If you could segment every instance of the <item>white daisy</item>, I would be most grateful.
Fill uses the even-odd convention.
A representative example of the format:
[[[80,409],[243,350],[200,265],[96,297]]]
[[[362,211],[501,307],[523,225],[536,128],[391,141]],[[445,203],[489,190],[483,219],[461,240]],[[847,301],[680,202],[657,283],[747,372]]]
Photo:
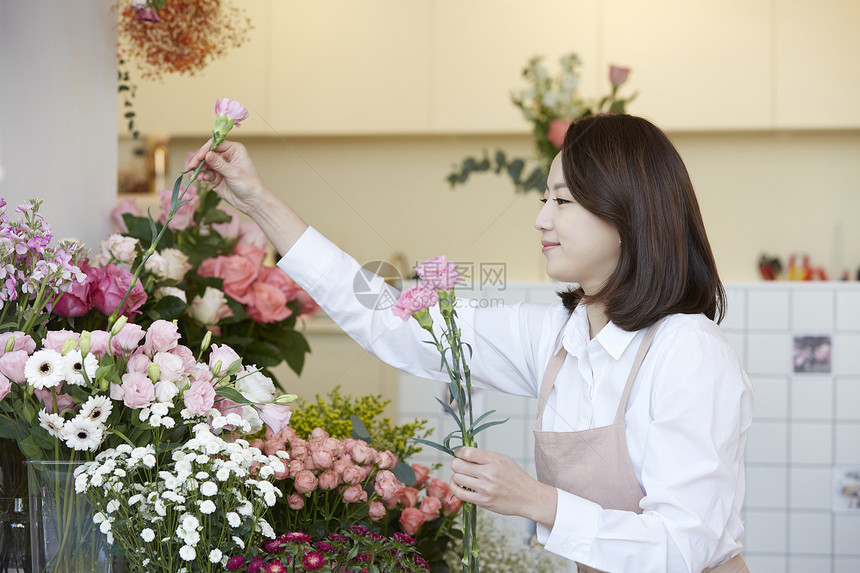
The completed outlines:
[[[65,357],[65,378],[68,383],[75,385],[82,386],[87,383],[82,372],[85,372],[90,381],[92,381],[98,368],[98,360],[93,354],[89,354],[83,359],[80,350],[72,350]]]
[[[59,437],[63,429],[65,421],[59,414],[53,414],[49,413],[45,410],[39,410],[39,416],[40,426],[44,428],[52,437],[57,438]]]
[[[53,350],[48,349],[44,349],[36,352],[28,358],[25,364],[25,376],[29,384],[36,389],[52,388],[57,386],[65,379],[65,364],[64,359],[61,354]]]
[[[79,416],[89,419],[96,422],[103,423],[110,416],[112,409],[112,402],[107,396],[91,396],[82,407]]]
[[[85,450],[96,451],[101,444],[104,436],[104,425],[79,415],[65,423],[60,437],[64,440],[67,446],[71,449],[81,451]]]

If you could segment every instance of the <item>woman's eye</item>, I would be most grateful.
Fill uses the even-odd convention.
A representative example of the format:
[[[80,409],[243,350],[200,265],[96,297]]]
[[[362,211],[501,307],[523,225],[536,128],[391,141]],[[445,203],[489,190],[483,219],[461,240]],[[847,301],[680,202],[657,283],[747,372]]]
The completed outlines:
[[[544,204],[548,201],[547,200],[546,198],[542,198],[538,200],[540,201],[540,202]]]
[[[560,205],[567,203],[570,203],[571,201],[563,199],[557,198],[554,200]]]

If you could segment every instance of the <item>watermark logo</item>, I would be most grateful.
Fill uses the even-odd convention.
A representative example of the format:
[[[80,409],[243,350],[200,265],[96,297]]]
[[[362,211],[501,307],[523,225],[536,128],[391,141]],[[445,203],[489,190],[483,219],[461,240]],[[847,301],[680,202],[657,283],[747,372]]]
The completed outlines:
[[[398,291],[402,290],[402,276],[395,266],[385,261],[371,261],[362,265],[353,278],[353,289],[356,300],[366,308],[373,310],[387,310],[393,307],[397,300]],[[384,281],[387,286],[380,285],[380,279]]]

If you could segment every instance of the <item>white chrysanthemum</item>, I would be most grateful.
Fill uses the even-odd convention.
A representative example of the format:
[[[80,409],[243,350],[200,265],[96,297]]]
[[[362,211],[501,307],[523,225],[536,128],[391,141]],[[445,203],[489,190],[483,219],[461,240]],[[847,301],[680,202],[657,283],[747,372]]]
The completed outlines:
[[[256,530],[261,533],[264,537],[272,539],[276,536],[274,531],[270,524],[265,520],[261,518],[257,524]]]
[[[165,428],[170,429],[174,428],[176,423],[174,419],[170,417],[164,417],[161,421],[161,426]]]
[[[154,531],[149,528],[145,528],[140,534],[140,536],[144,541],[148,543],[153,541],[155,537]]]
[[[109,501],[106,507],[106,509],[109,514],[115,512],[119,509],[120,505],[120,504],[119,500],[114,499],[110,501]]]
[[[244,541],[240,538],[236,536],[232,536],[233,541],[240,549],[244,550],[245,546]]]
[[[63,439],[68,447],[77,451],[96,451],[100,446],[104,436],[104,425],[102,424],[80,416],[76,417],[65,423],[60,437]]]
[[[200,487],[200,492],[205,496],[210,497],[216,495],[218,492],[218,488],[216,484],[210,481],[205,481]]]
[[[191,515],[186,515],[182,517],[181,528],[186,531],[193,531],[197,529],[200,525],[199,520],[195,516]]]
[[[290,459],[290,455],[289,452],[283,450],[279,450],[275,455],[280,458],[283,459]]]
[[[186,533],[184,538],[186,543],[195,547],[200,540],[200,534],[196,531],[192,531]]]
[[[106,516],[101,512],[96,512],[98,513],[94,514],[92,519],[94,524],[100,524],[106,520]]]
[[[163,417],[169,413],[169,407],[167,403],[155,403],[150,406],[151,412],[156,415]]]
[[[81,354],[80,350],[72,350],[65,357],[65,380],[70,384],[81,386],[86,385],[86,380],[83,374],[85,372],[90,381],[92,381],[98,368],[98,360],[93,354],[89,354],[84,358]]]
[[[216,479],[223,482],[228,480],[231,473],[229,468],[225,466],[221,468],[216,472]]]
[[[214,513],[216,507],[214,503],[210,500],[204,500],[206,501],[199,502],[200,510],[202,514],[208,515]]]
[[[111,522],[107,520],[104,520],[100,525],[100,529],[101,533],[106,534],[111,531]]]
[[[65,364],[64,359],[60,353],[49,349],[44,349],[36,352],[28,358],[25,364],[25,376],[29,385],[37,389],[53,388],[59,385],[65,379]]]
[[[59,438],[64,426],[65,420],[58,414],[49,414],[45,409],[39,411],[38,417],[39,415],[40,426],[46,430],[53,438]]]
[[[223,556],[222,551],[216,548],[211,551],[209,555],[209,559],[211,563],[216,563],[220,562]]]
[[[209,475],[206,471],[200,471],[195,474],[195,478],[199,480],[204,480],[208,479]]]
[[[264,500],[265,502],[268,507],[273,507],[275,504],[277,499],[275,494],[271,492],[264,494]]]
[[[142,461],[145,466],[149,468],[153,468],[154,467],[156,463],[156,459],[154,455],[150,453],[149,453],[143,457]]]
[[[245,501],[239,505],[236,510],[240,515],[250,516],[253,510],[252,504],[248,501]]]
[[[112,401],[106,396],[90,396],[81,409],[79,416],[89,419],[96,422],[103,423],[108,418],[112,411]]]
[[[182,559],[186,561],[193,561],[196,557],[196,551],[194,547],[187,545],[185,545],[180,549],[179,554]]]
[[[229,524],[232,528],[238,528],[241,524],[241,518],[237,513],[233,512],[229,512],[225,515]]]

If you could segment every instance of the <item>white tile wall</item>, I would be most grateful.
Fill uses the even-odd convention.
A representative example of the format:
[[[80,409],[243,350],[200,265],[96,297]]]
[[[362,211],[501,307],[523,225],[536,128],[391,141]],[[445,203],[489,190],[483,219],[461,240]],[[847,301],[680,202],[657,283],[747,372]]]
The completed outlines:
[[[793,509],[812,509],[829,511],[832,505],[831,485],[833,480],[831,467],[822,468],[794,468],[789,471],[790,492],[789,501],[789,507]],[[779,470],[784,474],[784,469]]]
[[[746,495],[745,506],[749,509],[776,509],[785,507],[788,483],[787,475],[783,467],[753,467],[746,468]],[[826,478],[831,479],[829,471]]]
[[[833,573],[855,573],[860,572],[860,557],[844,557],[838,556],[834,558],[834,566]]]
[[[842,556],[856,556],[860,557],[860,515],[855,514],[853,515],[835,515],[834,524],[835,554]],[[859,568],[854,571],[860,571]]]
[[[747,358],[746,367],[749,375],[784,375],[788,373],[790,339],[787,333],[771,334],[754,333],[750,332],[747,336]]]
[[[752,426],[749,433],[746,448],[746,462],[786,464],[788,460],[787,453],[788,438],[787,433],[787,424],[783,422],[761,422]]]
[[[846,465],[855,464],[860,466],[860,423],[847,423],[837,422],[835,426],[835,464]],[[860,537],[857,542],[860,543]]]
[[[791,559],[790,566],[790,573],[819,573],[830,572],[832,565],[832,559],[829,557],[797,556]]]
[[[778,377],[750,376],[755,396],[755,419],[776,419],[785,420],[788,416],[788,395],[789,381],[787,377],[783,376]]]
[[[791,381],[791,418],[797,420],[825,419],[829,422],[832,418],[834,405],[833,398],[834,384],[833,380],[814,377],[804,378],[796,378]]]
[[[747,549],[745,546],[744,559],[750,571],[757,573],[786,573],[787,569],[787,559],[783,556],[777,556],[746,553]]]
[[[835,363],[835,371],[836,375],[855,376],[860,375],[860,335],[852,334],[836,334],[834,337],[833,358]]]
[[[816,423],[796,423],[791,426],[789,433],[790,447],[790,461],[795,464],[833,464],[833,428],[832,424]]]
[[[860,331],[860,290],[854,289],[849,290],[838,290],[836,293],[836,328],[840,331]]]
[[[788,289],[757,289],[747,291],[747,329],[751,331],[773,330],[784,331],[789,328],[789,305],[790,293]]]
[[[747,295],[746,290],[739,288],[726,287],[726,293],[727,303],[726,310],[726,314],[720,326],[725,331],[742,331],[746,330],[746,301]]]
[[[839,378],[836,382],[836,416],[837,420],[851,420],[860,421],[860,379],[850,378]]]
[[[787,553],[787,533],[788,513],[783,511],[766,511],[748,510],[746,514],[746,521],[747,529],[744,544],[745,550],[752,553]]]
[[[834,327],[834,305],[835,293],[831,290],[813,290],[799,289],[792,292],[791,328],[797,331],[831,331]]]
[[[796,512],[789,515],[789,554],[831,554],[832,532],[832,519],[830,513],[822,512],[818,513]]]

